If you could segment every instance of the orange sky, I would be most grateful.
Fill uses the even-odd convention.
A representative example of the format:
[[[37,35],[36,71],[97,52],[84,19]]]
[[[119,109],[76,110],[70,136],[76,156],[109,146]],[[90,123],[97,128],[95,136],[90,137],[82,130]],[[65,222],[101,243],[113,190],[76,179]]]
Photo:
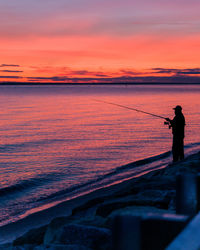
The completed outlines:
[[[128,81],[161,81],[160,77],[172,77],[168,82],[179,81],[197,82],[200,75],[199,63],[200,53],[200,34],[199,29],[200,19],[197,9],[200,5],[197,1],[193,0],[189,3],[183,0],[174,2],[170,0],[166,3],[161,4],[158,0],[148,2],[142,1],[117,1],[112,0],[108,3],[102,0],[101,4],[96,0],[91,4],[89,0],[77,1],[73,3],[67,3],[63,0],[59,0],[55,3],[51,0],[46,1],[49,5],[37,1],[33,2],[20,0],[15,4],[10,1],[6,3],[0,3],[0,59],[0,82],[10,81],[31,82],[66,82],[109,81],[113,82],[118,81],[122,82],[124,78]],[[142,4],[146,3],[144,8]]]

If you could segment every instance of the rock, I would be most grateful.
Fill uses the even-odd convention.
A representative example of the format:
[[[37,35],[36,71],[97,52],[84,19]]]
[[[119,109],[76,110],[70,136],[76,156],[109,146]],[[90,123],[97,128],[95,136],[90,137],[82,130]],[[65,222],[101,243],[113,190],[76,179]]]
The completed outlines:
[[[72,244],[76,244],[90,248],[95,249],[100,249],[104,250],[107,249],[111,249],[111,231],[107,229],[103,228],[98,228],[98,227],[82,225],[74,224],[69,224],[53,232],[51,236],[49,233],[48,237],[49,238],[45,237],[45,244],[65,244],[67,245]]]
[[[104,204],[101,205],[97,208],[96,215],[104,217],[106,217],[113,211],[117,209],[123,208],[126,207],[133,205],[134,205],[133,201],[130,202],[124,201],[125,202],[121,201],[122,202],[118,201],[113,201],[115,202],[111,202]]]
[[[113,247],[115,250],[128,249],[149,249],[158,250],[165,249],[166,247],[173,239],[185,226],[188,223],[189,217],[180,215],[163,213],[165,214],[147,213],[142,216],[133,216],[129,214],[117,216],[113,222]]]
[[[171,190],[175,189],[176,181],[175,175],[173,179],[171,176],[155,176],[155,172],[154,174],[154,176],[152,172],[153,177],[148,176],[144,176],[142,181],[139,181],[136,186],[139,190],[140,192],[146,190]]]
[[[90,209],[103,202],[106,200],[106,197],[98,197],[100,198],[96,198],[88,201],[84,204],[73,209],[72,211],[72,215],[80,214],[81,212],[85,212],[85,211]]]
[[[13,250],[35,250],[36,245],[28,244],[24,244],[26,245],[18,246],[14,246],[10,249]],[[7,250],[6,248],[5,250]]]
[[[75,244],[67,245],[63,245],[59,244],[55,245],[56,244],[52,244],[50,245],[43,245],[35,247],[34,250],[90,250],[92,249],[79,245]]]
[[[70,216],[65,216],[67,217],[58,217],[52,220],[48,226],[44,236],[44,244],[49,244],[48,237],[52,238],[52,235],[55,233],[53,232],[57,232],[57,230],[61,228],[65,225],[68,224],[73,223],[75,222],[76,224],[75,220],[74,218]]]
[[[45,233],[44,240],[44,244],[49,244],[54,237],[56,237],[53,235],[57,234],[58,229],[59,230],[66,225],[73,224],[79,224],[88,226],[103,227],[104,227],[105,223],[106,220],[100,216],[98,216],[92,217],[94,216],[88,217],[76,217],[70,216],[72,217],[63,217],[54,219],[48,226],[48,227]]]
[[[115,210],[107,217],[106,226],[110,228],[112,228],[114,218],[117,216],[127,215],[136,216],[141,216],[139,217],[146,215],[148,213],[163,214],[167,212],[167,210],[161,209],[155,207],[149,206],[129,206],[131,207],[126,207],[122,209],[116,210]]]
[[[13,248],[12,247],[12,243],[8,243],[6,244],[1,244],[0,246],[0,250],[6,250],[4,249],[8,250],[12,250]]]
[[[45,226],[35,229],[33,229],[29,231],[22,236],[13,241],[13,246],[18,246],[22,245],[29,244],[39,245],[43,243],[43,241],[46,229],[47,229],[47,226]]]
[[[136,195],[126,197],[118,199],[114,199],[109,202],[102,204],[98,207],[96,211],[96,215],[104,217],[106,217],[112,212],[115,210],[131,206],[152,206],[163,209],[168,209],[171,200],[174,195],[174,191],[170,191],[166,190],[167,191],[159,190],[146,190],[142,192],[141,192]]]
[[[9,246],[9,248],[5,247],[6,248],[2,248],[2,250],[92,250],[92,249],[87,247],[76,244],[65,245],[63,244],[58,244],[42,245],[37,246],[35,245],[26,244],[22,246]]]

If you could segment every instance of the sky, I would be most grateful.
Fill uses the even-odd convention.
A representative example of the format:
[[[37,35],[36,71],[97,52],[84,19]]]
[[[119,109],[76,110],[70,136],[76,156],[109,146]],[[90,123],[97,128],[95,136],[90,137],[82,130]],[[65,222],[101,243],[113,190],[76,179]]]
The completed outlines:
[[[200,17],[199,13],[200,7],[200,0],[194,0],[103,0],[33,0],[0,0],[0,83],[9,82],[57,82],[67,83],[90,82],[181,82],[193,83],[200,82]]]

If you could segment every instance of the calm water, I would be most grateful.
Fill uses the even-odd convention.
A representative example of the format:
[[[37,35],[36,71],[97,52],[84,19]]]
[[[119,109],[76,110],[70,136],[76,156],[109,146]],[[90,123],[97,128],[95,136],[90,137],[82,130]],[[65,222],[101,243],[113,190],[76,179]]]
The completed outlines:
[[[0,225],[16,220],[34,209],[79,195],[135,174],[140,174],[151,166],[153,168],[170,161],[169,153],[151,159],[151,164],[142,164],[132,169],[127,167],[117,168],[131,162],[162,154],[171,150],[171,131],[163,124],[164,120],[93,100],[99,99],[132,107],[163,116],[172,118],[174,114],[172,108],[178,104],[183,106],[183,110],[186,120],[186,136],[185,141],[186,149],[194,150],[199,147],[200,139],[200,111],[199,107],[200,99],[200,86],[142,86],[27,86],[0,86],[0,201]]]

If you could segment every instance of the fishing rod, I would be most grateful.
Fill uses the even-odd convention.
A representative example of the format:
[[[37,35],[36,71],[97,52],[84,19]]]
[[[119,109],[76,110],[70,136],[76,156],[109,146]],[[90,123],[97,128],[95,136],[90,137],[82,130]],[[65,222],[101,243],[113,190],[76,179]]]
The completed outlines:
[[[147,112],[134,108],[129,107],[122,105],[110,102],[100,100],[94,99],[95,101],[109,104],[120,107],[127,109],[136,111],[137,112],[144,113],[158,118],[165,119],[166,119],[165,117],[151,113]]]

